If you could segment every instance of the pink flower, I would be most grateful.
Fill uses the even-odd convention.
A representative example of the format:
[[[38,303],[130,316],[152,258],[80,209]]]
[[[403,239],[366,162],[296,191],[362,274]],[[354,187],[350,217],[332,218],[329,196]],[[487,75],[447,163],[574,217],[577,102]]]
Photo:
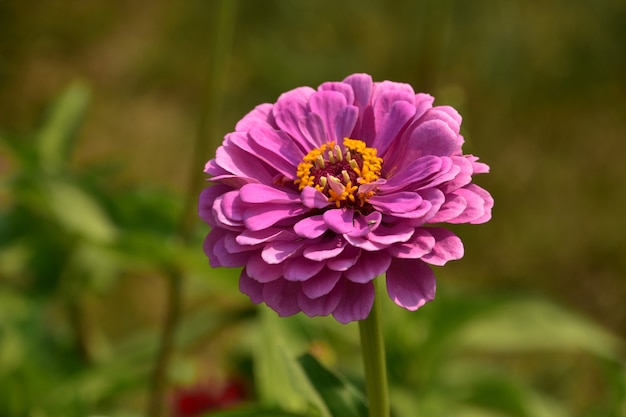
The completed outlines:
[[[415,93],[410,85],[388,81],[374,82],[367,74],[354,74],[339,82],[327,82],[314,89],[302,86],[282,94],[274,104],[260,104],[238,122],[234,132],[228,134],[205,168],[213,183],[200,195],[199,214],[212,228],[203,245],[212,266],[241,267],[240,289],[256,303],[263,302],[284,317],[301,311],[310,316],[332,315],[341,323],[364,319],[370,311],[374,296],[372,279],[386,272],[387,293],[396,304],[409,310],[416,310],[435,297],[435,276],[429,265],[442,265],[463,256],[463,243],[454,233],[435,225],[443,223],[484,223],[490,219],[493,200],[489,193],[471,182],[473,174],[486,173],[490,169],[473,156],[462,154],[463,137],[459,134],[461,118],[457,111],[447,106],[432,107],[433,96]]]

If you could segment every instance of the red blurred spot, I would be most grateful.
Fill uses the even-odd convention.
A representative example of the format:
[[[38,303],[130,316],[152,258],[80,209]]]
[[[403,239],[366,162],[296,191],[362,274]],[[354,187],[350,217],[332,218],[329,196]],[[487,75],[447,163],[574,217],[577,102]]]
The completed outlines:
[[[191,387],[178,388],[173,394],[171,416],[174,417],[195,417],[212,410],[220,410],[230,408],[244,401],[247,397],[247,392],[245,387],[242,382],[236,380],[232,380],[221,386],[207,383]]]

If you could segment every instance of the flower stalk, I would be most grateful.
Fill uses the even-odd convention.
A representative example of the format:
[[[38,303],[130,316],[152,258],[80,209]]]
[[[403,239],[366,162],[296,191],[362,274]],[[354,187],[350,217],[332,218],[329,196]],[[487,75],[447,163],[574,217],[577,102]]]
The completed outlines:
[[[366,383],[366,389],[369,406],[369,417],[390,417],[390,411],[384,343],[380,314],[380,306],[379,298],[375,296],[372,308],[367,318],[359,321],[359,328]],[[373,281],[376,294],[378,291],[378,278]]]
[[[219,5],[219,12],[214,37],[214,43],[209,60],[208,91],[205,96],[196,139],[193,145],[191,169],[185,202],[178,229],[178,238],[183,245],[192,242],[197,219],[197,196],[204,182],[202,176],[196,174],[197,167],[202,165],[202,159],[209,146],[215,145],[210,138],[219,136],[218,131],[222,116],[223,88],[227,61],[234,31],[236,4],[236,0],[222,0]],[[147,417],[161,417],[165,415],[165,398],[168,387],[168,372],[174,352],[176,333],[181,317],[184,277],[180,268],[172,267],[167,270],[167,296],[165,317],[152,375],[147,410]]]

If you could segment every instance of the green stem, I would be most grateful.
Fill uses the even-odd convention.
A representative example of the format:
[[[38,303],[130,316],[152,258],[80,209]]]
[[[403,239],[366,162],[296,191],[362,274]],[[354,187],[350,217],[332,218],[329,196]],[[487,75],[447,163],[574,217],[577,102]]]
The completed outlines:
[[[199,124],[190,163],[192,169],[188,185],[189,194],[184,203],[183,216],[181,226],[181,235],[185,238],[190,238],[197,220],[197,195],[206,184],[206,176],[202,172],[202,168],[207,160],[207,156],[215,150],[221,142],[222,133],[221,128],[226,80],[228,73],[228,64],[234,35],[237,5],[237,0],[221,0],[218,5],[216,20],[213,33],[211,33],[213,42],[208,59],[207,91],[203,98],[202,108],[199,120]]]
[[[197,219],[197,197],[205,181],[201,171],[211,146],[216,147],[216,138],[219,134],[219,127],[222,116],[222,105],[224,94],[224,81],[227,71],[228,56],[234,31],[236,0],[221,0],[213,37],[214,42],[209,59],[208,91],[205,96],[198,131],[191,156],[190,175],[178,230],[178,236],[182,244],[192,243]],[[147,417],[161,417],[165,415],[165,399],[168,387],[168,372],[175,348],[176,331],[180,323],[182,306],[184,274],[180,267],[174,267],[167,270],[167,298],[165,318],[151,380],[147,411]]]
[[[161,335],[154,367],[151,377],[151,381],[150,392],[148,402],[147,417],[161,417],[165,415],[166,409],[164,406],[166,393],[168,388],[168,373],[172,357],[174,353],[176,330],[179,323],[182,300],[182,276],[173,270],[168,272],[167,277],[167,295],[165,319]]]
[[[366,382],[366,387],[369,405],[369,417],[389,417],[390,413],[384,344],[380,315],[378,296],[376,294],[372,309],[369,315],[366,319],[359,321],[359,327]],[[378,278],[373,281],[376,293],[378,292]]]

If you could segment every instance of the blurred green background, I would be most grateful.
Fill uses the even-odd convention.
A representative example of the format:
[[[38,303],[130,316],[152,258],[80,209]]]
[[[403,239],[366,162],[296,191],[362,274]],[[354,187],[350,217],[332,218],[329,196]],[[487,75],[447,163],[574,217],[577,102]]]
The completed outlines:
[[[438,269],[438,299],[414,314],[385,305],[392,398],[395,416],[626,416],[622,337],[626,332],[626,216],[626,141],[626,4],[623,0],[469,1],[452,0],[340,1],[238,0],[149,1],[0,0],[0,416],[142,416],[154,388],[154,365],[173,280],[184,281],[179,321],[167,372],[162,415],[175,415],[176,403],[193,386],[213,397],[219,409],[223,387],[234,380],[242,386],[238,400],[304,415],[321,415],[293,384],[293,363],[284,359],[308,350],[361,387],[357,329],[328,320],[297,317],[278,321],[237,292],[237,271],[210,270],[200,245],[207,226],[188,221],[189,181],[203,178],[203,164],[240,117],[261,102],[273,102],[280,93],[300,85],[315,85],[365,71],[378,80],[403,81],[462,112],[466,153],[474,153],[491,166],[491,173],[476,179],[496,198],[493,221],[485,225],[453,227],[466,244],[466,258]],[[193,154],[198,136],[207,145],[206,154]]]

